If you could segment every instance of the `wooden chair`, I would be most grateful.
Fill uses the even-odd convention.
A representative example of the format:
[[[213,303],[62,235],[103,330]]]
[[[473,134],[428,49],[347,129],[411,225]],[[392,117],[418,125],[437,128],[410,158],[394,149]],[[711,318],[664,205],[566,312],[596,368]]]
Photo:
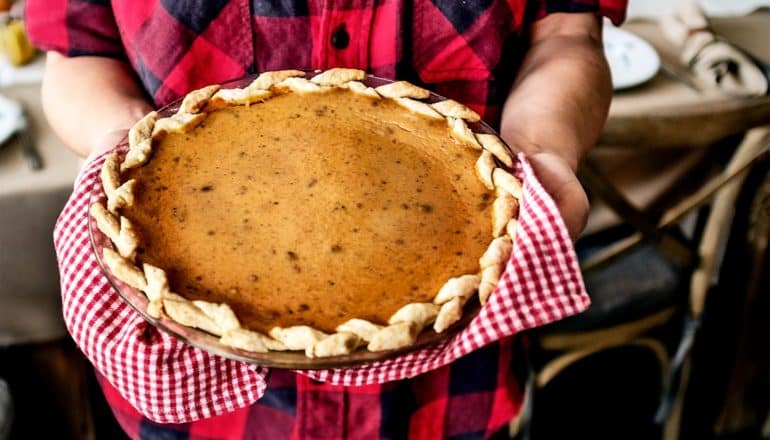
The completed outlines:
[[[613,214],[622,221],[623,237],[583,258],[582,267],[594,306],[586,313],[531,334],[532,352],[548,353],[533,365],[533,374],[527,399],[530,406],[539,390],[582,360],[620,347],[634,347],[648,352],[658,363],[661,380],[660,386],[666,396],[657,414],[665,439],[677,439],[690,367],[690,351],[733,219],[736,201],[749,171],[762,167],[770,146],[770,97],[739,99],[700,94],[660,72],[650,83],[615,96],[609,118],[595,154],[589,158],[578,174],[593,199],[606,205],[604,223]],[[700,153],[696,167],[665,182],[665,187],[636,198],[618,189],[598,159],[609,152],[669,152],[676,150]],[[770,19],[770,13],[762,12],[746,17],[713,20],[715,31],[751,51],[758,41],[740,40],[754,29],[770,37],[766,24]],[[652,266],[658,259],[670,261],[648,277],[669,279],[664,294],[648,301],[637,272],[627,270],[628,265]],[[675,49],[662,40],[654,22],[628,23],[627,28],[648,40],[667,58],[674,56]],[[624,305],[613,304],[612,291],[603,293],[601,280],[622,275],[626,271],[626,289],[637,292]],[[665,327],[681,332],[677,345],[673,347],[655,334]],[[536,408],[530,407],[512,429],[516,432]],[[689,217],[692,228],[685,232],[680,225]],[[770,50],[754,54],[770,61]],[[640,207],[637,200],[646,198],[645,207]],[[767,232],[754,233],[759,237],[767,237]]]

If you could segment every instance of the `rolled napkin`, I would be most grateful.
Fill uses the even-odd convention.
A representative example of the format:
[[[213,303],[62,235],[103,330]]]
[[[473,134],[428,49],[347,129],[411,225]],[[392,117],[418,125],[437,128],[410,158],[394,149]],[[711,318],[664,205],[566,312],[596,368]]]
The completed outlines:
[[[660,26],[667,39],[680,48],[680,61],[692,71],[701,86],[733,96],[746,97],[767,95],[769,91],[770,70],[741,49],[714,34],[710,28],[708,20],[696,0],[681,0],[677,11],[674,15],[661,19]]]

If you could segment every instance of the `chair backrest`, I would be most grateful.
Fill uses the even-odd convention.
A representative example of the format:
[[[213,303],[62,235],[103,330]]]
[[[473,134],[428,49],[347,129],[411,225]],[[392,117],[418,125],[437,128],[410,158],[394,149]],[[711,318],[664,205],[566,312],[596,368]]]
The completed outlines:
[[[736,150],[727,166],[695,191],[685,195],[676,203],[661,214],[653,211],[644,211],[634,206],[622,192],[589,160],[580,168],[579,175],[581,181],[593,195],[598,197],[637,232],[585,260],[581,264],[584,271],[595,270],[623,255],[643,242],[653,242],[658,244],[662,251],[683,266],[689,266],[694,263],[695,246],[692,241],[672,232],[675,225],[687,214],[705,205],[721,190],[745,174],[749,168],[770,155],[770,140],[762,134],[767,131],[763,130],[744,140]],[[770,115],[766,122],[770,123]]]

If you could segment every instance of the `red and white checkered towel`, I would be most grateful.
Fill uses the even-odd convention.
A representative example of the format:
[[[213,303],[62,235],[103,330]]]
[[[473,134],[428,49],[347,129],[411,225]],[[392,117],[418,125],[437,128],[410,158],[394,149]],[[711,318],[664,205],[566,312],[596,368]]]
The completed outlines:
[[[88,206],[93,186],[98,183],[99,169],[105,158],[103,154],[89,162],[76,180],[74,191],[59,218],[54,231],[54,240],[60,268],[65,322],[75,341],[95,366],[125,398],[149,419],[163,423],[182,423],[214,416],[246,406],[260,398],[265,390],[267,368],[221,358],[186,344],[150,325],[118,296],[100,270],[89,242],[88,225]],[[466,328],[445,342],[392,359],[356,368],[297,372],[318,380],[347,385],[380,383],[412,377],[440,367],[487,344],[510,335],[572,315],[585,309],[589,303],[571,241],[556,206],[537,180],[525,158],[520,155],[513,171],[523,182],[523,196],[514,251],[498,286],[488,302]]]

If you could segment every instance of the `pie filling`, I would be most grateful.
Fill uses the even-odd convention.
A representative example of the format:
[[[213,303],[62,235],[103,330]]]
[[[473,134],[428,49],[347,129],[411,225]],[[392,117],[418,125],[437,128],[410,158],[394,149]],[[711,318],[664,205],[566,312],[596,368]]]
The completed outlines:
[[[448,278],[479,271],[479,259],[492,239],[491,208],[494,196],[471,170],[480,153],[453,140],[445,120],[431,121],[404,109],[391,100],[376,99],[337,89],[314,95],[312,100],[295,92],[272,97],[264,103],[225,108],[209,114],[203,123],[189,133],[171,133],[158,142],[147,165],[129,170],[124,177],[138,180],[135,204],[120,211],[133,222],[143,237],[137,260],[167,269],[171,290],[189,299],[229,304],[245,328],[267,333],[274,326],[308,325],[326,332],[354,317],[382,324],[404,304],[431,301]]]

